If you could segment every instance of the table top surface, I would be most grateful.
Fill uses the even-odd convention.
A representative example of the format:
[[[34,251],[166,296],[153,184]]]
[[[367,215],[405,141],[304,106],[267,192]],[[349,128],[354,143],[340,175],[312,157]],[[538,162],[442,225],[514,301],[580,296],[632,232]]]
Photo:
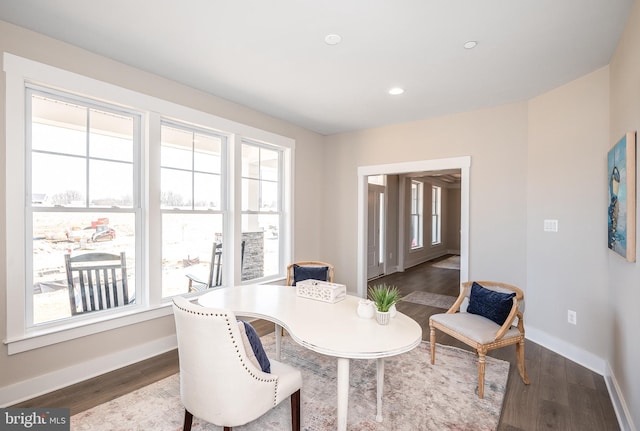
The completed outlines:
[[[269,320],[285,328],[293,339],[306,348],[330,356],[355,359],[375,359],[393,356],[409,351],[418,345],[422,339],[422,330],[419,324],[409,317],[399,312],[390,321],[389,325],[379,325],[375,318],[367,319],[360,318],[357,313],[358,304],[361,298],[349,295],[335,304],[297,296],[295,287],[271,285],[248,285],[232,287],[216,288],[200,297],[199,302],[202,306],[230,310],[238,317],[251,317]]]

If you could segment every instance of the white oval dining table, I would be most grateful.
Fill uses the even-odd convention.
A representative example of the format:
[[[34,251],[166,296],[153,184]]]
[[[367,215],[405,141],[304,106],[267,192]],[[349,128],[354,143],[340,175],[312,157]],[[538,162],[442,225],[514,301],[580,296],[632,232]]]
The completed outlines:
[[[382,422],[382,403],[384,372],[384,358],[398,355],[409,351],[419,345],[422,339],[422,330],[419,324],[399,311],[388,325],[379,325],[374,318],[366,319],[358,317],[357,309],[360,297],[349,295],[339,302],[330,303],[298,296],[295,287],[275,285],[245,285],[219,288],[215,288],[198,298],[198,302],[204,307],[227,309],[233,311],[236,315],[268,320],[275,324],[276,344],[276,359],[280,359],[281,333],[280,327],[286,329],[292,339],[304,347],[316,352],[337,358],[337,430],[343,431],[347,430],[347,419],[349,384],[349,368],[351,359],[376,359],[377,371],[377,404],[376,421]]]

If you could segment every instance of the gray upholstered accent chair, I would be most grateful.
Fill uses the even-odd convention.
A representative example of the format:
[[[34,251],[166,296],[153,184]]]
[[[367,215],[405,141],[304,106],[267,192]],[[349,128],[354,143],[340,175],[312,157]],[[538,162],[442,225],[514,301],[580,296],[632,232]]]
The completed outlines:
[[[181,399],[185,409],[184,430],[190,430],[194,416],[218,426],[222,426],[227,431],[255,420],[289,397],[291,404],[292,430],[300,431],[300,390],[302,383],[302,373],[289,365],[270,359],[271,373],[263,372],[258,364],[249,359],[236,316],[229,310],[205,308],[192,303],[182,297],[174,297],[173,302],[179,357]]]
[[[522,290],[509,284],[491,281],[471,281],[462,283],[460,294],[453,306],[445,313],[431,315],[429,320],[430,334],[431,364],[435,364],[436,344],[436,329],[441,331],[459,340],[475,349],[478,355],[478,398],[484,398],[484,383],[486,355],[488,351],[510,345],[516,345],[516,354],[519,372],[524,383],[529,385],[529,380],[526,372],[524,354],[525,335],[522,308],[524,297]],[[459,310],[466,299],[470,299],[474,282],[489,291],[487,297],[496,296],[504,298],[511,296],[510,301],[494,301],[496,308],[503,307],[503,317],[496,319],[496,314],[491,306],[492,300],[485,301],[481,310],[469,307],[464,311]],[[500,321],[504,319],[504,323],[500,324],[492,319]],[[517,323],[513,323],[517,317]],[[491,293],[495,291],[498,295]]]

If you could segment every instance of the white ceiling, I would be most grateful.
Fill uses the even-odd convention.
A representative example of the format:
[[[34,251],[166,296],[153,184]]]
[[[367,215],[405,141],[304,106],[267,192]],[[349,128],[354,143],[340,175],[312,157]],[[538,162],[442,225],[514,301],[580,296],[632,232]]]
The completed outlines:
[[[608,65],[634,0],[179,0],[0,0],[0,20],[13,23],[263,112],[326,135],[488,107],[527,99]],[[342,43],[332,47],[323,41],[329,32],[342,35]],[[391,97],[386,91],[395,85],[405,88],[405,94]],[[469,40],[479,41],[475,49],[465,50],[462,45]]]

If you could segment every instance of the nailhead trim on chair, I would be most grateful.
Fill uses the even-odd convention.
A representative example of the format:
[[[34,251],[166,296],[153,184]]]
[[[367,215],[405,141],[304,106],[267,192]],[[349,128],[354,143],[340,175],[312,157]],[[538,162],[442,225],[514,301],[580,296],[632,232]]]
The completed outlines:
[[[244,369],[248,372],[250,376],[259,381],[268,382],[275,382],[276,385],[274,395],[274,407],[277,403],[278,383],[278,378],[272,379],[266,379],[258,376],[247,366],[247,362],[240,352],[239,346],[237,340],[233,336],[231,328],[231,324],[229,319],[229,315],[225,313],[218,313],[196,312],[195,311],[182,308],[177,305],[175,306],[188,313],[195,314],[200,316],[211,317],[209,316],[218,317],[224,317],[227,324],[228,331],[232,341],[236,349],[237,354]]]

